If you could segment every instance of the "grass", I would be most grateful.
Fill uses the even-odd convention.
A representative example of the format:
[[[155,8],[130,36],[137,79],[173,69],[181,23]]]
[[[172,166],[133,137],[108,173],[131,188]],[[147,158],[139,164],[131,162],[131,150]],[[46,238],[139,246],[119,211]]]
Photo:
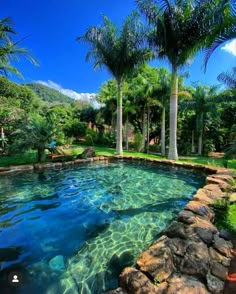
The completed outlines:
[[[223,216],[222,213],[223,212],[217,213],[216,211],[215,223],[218,229],[224,229],[232,233],[233,236],[236,240],[236,203],[229,205],[229,207],[227,211]]]
[[[27,153],[11,156],[0,156],[0,167],[6,167],[12,165],[32,164],[37,163],[37,155],[36,151],[28,151]],[[215,166],[220,167],[224,167],[222,158],[198,157],[187,157],[181,158],[180,156],[180,162],[189,162],[207,165]],[[99,146],[94,146],[97,155],[100,156],[104,155],[107,156],[115,154],[115,149],[107,147]],[[124,150],[124,155],[130,155],[145,158],[154,158],[162,159],[167,157],[160,156],[151,154],[147,154],[134,151],[128,151]],[[81,146],[75,146],[72,148],[64,150],[66,154],[71,154],[69,155],[76,156],[84,151],[86,147],[85,145]],[[236,160],[228,160],[228,167],[236,170]],[[47,159],[45,155],[43,162],[47,162],[51,160]]]

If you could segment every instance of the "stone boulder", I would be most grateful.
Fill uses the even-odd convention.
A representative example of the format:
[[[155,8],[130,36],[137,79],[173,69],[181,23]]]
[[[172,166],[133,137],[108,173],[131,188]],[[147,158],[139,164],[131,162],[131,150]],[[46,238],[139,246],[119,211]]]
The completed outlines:
[[[137,262],[138,269],[139,269],[144,272],[147,272],[154,280],[157,276],[160,282],[161,282],[167,279],[172,273],[175,267],[173,262],[171,250],[168,245],[170,241],[169,240],[166,236],[162,236],[159,240],[152,245],[146,250],[142,252],[140,256],[138,257]]]
[[[232,257],[232,250],[233,246],[231,242],[232,241],[227,241],[224,239],[219,237],[218,234],[215,234],[214,239],[213,247],[225,256],[228,257]]]
[[[210,293],[217,294],[222,294],[223,292],[224,286],[224,282],[222,281],[218,278],[213,275],[209,272],[208,273],[206,277],[207,279],[207,286],[210,292]]]
[[[77,158],[80,159],[85,159],[95,157],[96,155],[95,151],[93,147],[89,147],[85,149],[82,153],[83,154],[78,155]]]
[[[210,247],[209,250],[209,254],[210,258],[214,261],[216,261],[222,264],[227,267],[229,267],[230,263],[230,261],[231,259],[226,257],[218,251],[212,247]]]
[[[183,273],[191,275],[197,275],[202,277],[204,279],[209,269],[210,261],[207,245],[200,241],[201,242],[197,242],[189,240],[186,248],[186,252],[182,260],[180,266],[180,271]]]
[[[209,245],[211,244],[213,240],[214,234],[216,234],[218,230],[217,229],[212,223],[206,220],[196,216],[194,219],[195,221],[191,226],[203,242]]]
[[[217,198],[221,198],[225,195],[224,194],[217,184],[208,184],[203,187],[203,191],[207,194],[208,197],[214,200],[219,199]]]
[[[209,176],[207,178],[207,184],[216,184],[218,185],[220,189],[224,190],[230,187],[230,185],[226,182],[223,180],[222,179]]]
[[[213,199],[209,197],[208,198],[207,191],[203,189],[198,189],[197,193],[194,195],[193,200],[201,202],[207,205],[210,205],[214,203],[214,199]]]
[[[189,236],[193,234],[193,229],[189,226],[185,224],[182,222],[177,221],[173,221],[167,228],[162,231],[162,234],[164,234],[168,236],[170,238],[176,238],[185,239],[189,238]]]
[[[187,210],[192,211],[192,212],[201,216],[209,220],[213,220],[214,218],[214,212],[206,205],[198,201],[190,201],[185,207],[184,209]]]
[[[167,282],[160,283],[159,285],[155,285],[149,280],[145,274],[140,271],[136,269],[131,267],[126,267],[122,272],[119,277],[119,283],[122,289],[123,289],[129,293],[136,294],[162,294],[166,293],[167,286]]]
[[[204,284],[203,284],[195,278],[191,276],[183,275],[175,275],[169,279],[168,280],[169,285],[166,293],[169,294],[175,294],[179,293],[184,294],[210,294],[210,293],[206,288]]]

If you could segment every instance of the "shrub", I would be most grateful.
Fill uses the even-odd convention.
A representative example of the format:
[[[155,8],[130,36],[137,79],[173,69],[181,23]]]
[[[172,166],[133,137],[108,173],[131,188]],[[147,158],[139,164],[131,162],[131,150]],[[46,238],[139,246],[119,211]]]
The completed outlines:
[[[85,139],[86,139],[86,143],[89,145],[93,145],[92,146],[97,143],[98,139],[98,133],[92,129],[87,129]]]
[[[139,133],[135,133],[134,138],[134,149],[139,152],[141,152],[143,149],[144,148],[143,143],[143,138],[142,134],[138,132]]]
[[[215,150],[215,145],[213,139],[208,139],[204,141],[203,148],[203,153],[206,155],[208,155],[208,153],[216,151]]]

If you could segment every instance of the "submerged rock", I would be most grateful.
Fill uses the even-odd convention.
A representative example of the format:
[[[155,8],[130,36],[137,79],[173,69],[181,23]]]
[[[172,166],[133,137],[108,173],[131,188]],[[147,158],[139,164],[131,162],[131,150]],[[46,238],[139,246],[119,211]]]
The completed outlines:
[[[62,255],[58,255],[56,256],[49,261],[49,267],[53,270],[64,270],[65,268],[64,257]]]

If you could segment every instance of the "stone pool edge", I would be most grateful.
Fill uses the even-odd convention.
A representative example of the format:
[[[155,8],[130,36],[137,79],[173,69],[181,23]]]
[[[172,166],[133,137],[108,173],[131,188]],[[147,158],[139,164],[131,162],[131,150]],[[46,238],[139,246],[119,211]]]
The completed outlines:
[[[223,236],[213,224],[214,218],[214,213],[210,206],[215,200],[220,199],[226,196],[226,190],[230,187],[230,183],[235,177],[233,170],[198,164],[180,162],[176,162],[171,160],[153,159],[131,156],[98,156],[87,159],[77,159],[72,161],[62,162],[54,162],[6,167],[0,167],[0,175],[7,175],[18,172],[51,168],[57,168],[98,161],[107,161],[110,159],[123,159],[144,161],[193,169],[197,169],[210,174],[206,178],[206,185],[199,189],[183,210],[180,211],[176,220],[172,221],[168,227],[162,231],[161,237],[139,255],[137,259],[136,267],[126,267],[119,276],[119,282],[120,288],[106,292],[110,294],[121,293],[141,293],[145,294],[154,293],[166,294],[177,293],[223,293],[224,286],[233,252],[233,247],[231,242],[227,240],[227,236]]]

